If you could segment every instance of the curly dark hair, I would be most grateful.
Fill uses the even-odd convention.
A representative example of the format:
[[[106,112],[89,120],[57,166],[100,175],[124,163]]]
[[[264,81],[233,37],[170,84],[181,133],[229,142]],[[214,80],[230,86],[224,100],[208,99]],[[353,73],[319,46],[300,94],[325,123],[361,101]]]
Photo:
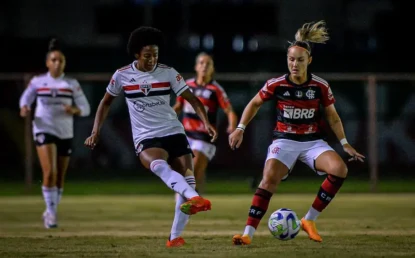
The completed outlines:
[[[134,30],[130,35],[127,46],[127,51],[129,55],[134,56],[135,54],[139,54],[142,48],[146,46],[153,45],[157,45],[159,48],[162,47],[164,40],[163,41],[163,36],[161,31],[157,29],[152,27],[143,26]]]

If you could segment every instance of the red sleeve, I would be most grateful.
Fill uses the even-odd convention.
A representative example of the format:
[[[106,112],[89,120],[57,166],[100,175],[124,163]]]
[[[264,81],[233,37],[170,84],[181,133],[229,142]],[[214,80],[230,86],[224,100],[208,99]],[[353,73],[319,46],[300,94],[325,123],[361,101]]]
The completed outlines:
[[[326,85],[322,85],[320,86],[322,90],[322,103],[324,107],[330,106],[330,105],[335,103],[335,99],[333,95],[332,91],[329,85],[328,84]]]
[[[269,79],[261,89],[259,92],[259,95],[263,101],[267,101],[273,98],[275,89],[278,85],[278,83],[277,82],[273,82],[273,79],[270,80]]]
[[[182,96],[178,96],[176,99],[176,101],[182,104],[183,104],[185,100]]]
[[[216,95],[217,95],[218,102],[220,106],[222,109],[226,109],[230,107],[231,105],[230,101],[225,91],[221,86],[217,85]]]

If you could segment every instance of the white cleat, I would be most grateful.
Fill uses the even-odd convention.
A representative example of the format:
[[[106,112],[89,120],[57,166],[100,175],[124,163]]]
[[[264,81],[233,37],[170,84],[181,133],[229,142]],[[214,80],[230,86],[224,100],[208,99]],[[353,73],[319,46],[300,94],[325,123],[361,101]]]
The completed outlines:
[[[49,213],[46,210],[43,214],[44,226],[48,229],[53,228],[57,228],[57,218],[55,214]]]

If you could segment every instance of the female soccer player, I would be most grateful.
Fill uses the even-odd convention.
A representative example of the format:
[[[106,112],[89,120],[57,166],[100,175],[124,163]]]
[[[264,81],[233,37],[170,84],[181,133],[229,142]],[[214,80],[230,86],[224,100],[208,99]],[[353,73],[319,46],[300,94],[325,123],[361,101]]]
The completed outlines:
[[[229,144],[232,149],[239,148],[243,139],[243,135],[246,125],[250,122],[264,102],[272,99],[277,101],[277,119],[273,135],[273,143],[269,146],[262,179],[254,196],[243,235],[235,235],[232,242],[236,245],[249,245],[260,221],[267,211],[269,202],[279,183],[286,178],[298,159],[320,174],[323,173],[327,175],[309,211],[301,221],[301,226],[311,239],[318,242],[323,241],[316,228],[315,221],[318,216],[334,197],[342,185],[347,175],[347,168],[341,157],[321,138],[320,119],[319,115],[320,105],[324,108],[329,125],[343,146],[344,151],[350,155],[352,160],[358,160],[363,162],[364,156],[360,154],[347,142],[341,121],[334,106],[335,100],[328,83],[323,79],[313,74],[309,73],[307,69],[312,60],[310,42],[317,43],[323,43],[329,39],[324,20],[316,23],[306,23],[296,32],[295,41],[291,43],[288,49],[287,58],[289,73],[280,77],[268,80],[260,91],[245,108],[240,123],[235,131],[229,136]]]
[[[176,200],[175,216],[170,236],[167,242],[167,247],[177,247],[185,244],[181,234],[190,215],[202,211],[211,210],[211,205],[210,201],[199,196],[195,189],[195,179],[193,173],[192,153],[183,128],[175,112],[170,105],[170,94],[172,90],[176,95],[181,96],[189,102],[202,120],[207,131],[212,138],[212,142],[216,140],[217,134],[215,128],[210,124],[203,105],[191,92],[180,74],[173,68],[158,63],[159,49],[162,45],[163,40],[161,31],[151,27],[140,27],[131,33],[127,47],[129,54],[136,59],[133,63],[117,70],[114,74],[108,86],[105,94],[98,108],[91,136],[84,141],[86,146],[94,148],[98,142],[100,130],[109,110],[111,104],[115,97],[124,92],[129,111],[133,137],[137,155],[144,166],[155,174],[171,189],[182,196]]]
[[[214,68],[214,63],[212,57],[206,53],[202,52],[197,56],[195,65],[196,77],[186,81],[187,84],[203,104],[208,114],[209,120],[215,126],[218,108],[222,108],[228,118],[228,125],[227,132],[230,134],[236,129],[237,117],[233,109],[225,91],[213,78]],[[210,136],[203,125],[203,121],[198,117],[189,102],[185,101],[183,97],[179,96],[173,108],[178,115],[183,111],[183,123],[187,137],[194,155],[194,171],[196,180],[197,190],[199,194],[203,194],[205,181],[205,173],[208,163],[213,157],[216,151],[216,146],[210,142]]]
[[[31,80],[20,99],[20,115],[23,117],[29,116],[31,111],[31,106],[36,98],[36,108],[33,121],[33,131],[37,152],[43,172],[42,192],[46,205],[46,210],[43,214],[44,225],[47,229],[57,227],[57,207],[60,202],[62,196],[65,176],[72,152],[73,124],[73,116],[88,116],[90,113],[90,106],[77,80],[64,75],[66,60],[65,56],[61,50],[56,39],[52,39],[49,45],[49,50],[46,56],[46,65],[48,69],[48,73],[36,76]]]

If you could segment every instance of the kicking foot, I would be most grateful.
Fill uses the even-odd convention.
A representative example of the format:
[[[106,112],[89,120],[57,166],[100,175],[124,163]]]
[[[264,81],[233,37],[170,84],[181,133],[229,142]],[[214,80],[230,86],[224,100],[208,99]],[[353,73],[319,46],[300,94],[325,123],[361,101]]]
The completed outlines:
[[[180,210],[184,213],[188,215],[192,215],[197,213],[203,211],[211,210],[211,203],[210,201],[199,196],[197,196],[190,199],[186,202],[184,203],[180,206]]]

